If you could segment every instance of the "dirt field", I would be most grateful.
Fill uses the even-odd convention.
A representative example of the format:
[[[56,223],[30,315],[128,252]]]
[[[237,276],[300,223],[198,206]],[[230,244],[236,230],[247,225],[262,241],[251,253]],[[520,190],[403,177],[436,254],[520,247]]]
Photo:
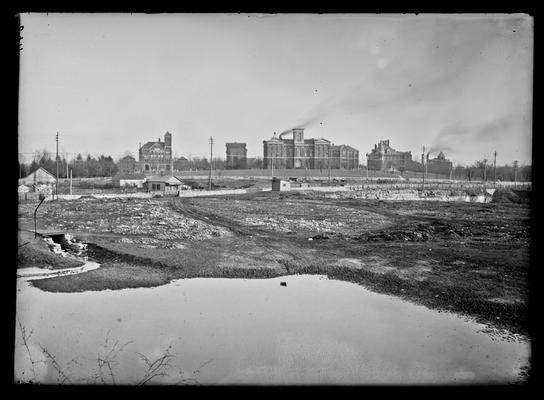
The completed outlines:
[[[66,231],[89,243],[88,255],[102,263],[103,267],[83,274],[35,281],[34,285],[49,291],[77,291],[160,285],[177,278],[203,276],[259,278],[304,273],[325,274],[332,278],[352,281],[379,292],[395,295],[429,307],[463,313],[499,328],[506,328],[515,333],[528,333],[527,311],[530,231],[530,208],[528,204],[461,203],[430,201],[388,201],[328,198],[312,192],[270,193],[261,192],[256,194],[194,198],[118,199],[84,199],[73,201],[48,202],[39,210],[39,228]],[[31,227],[34,204],[21,204],[19,210],[21,228]]]

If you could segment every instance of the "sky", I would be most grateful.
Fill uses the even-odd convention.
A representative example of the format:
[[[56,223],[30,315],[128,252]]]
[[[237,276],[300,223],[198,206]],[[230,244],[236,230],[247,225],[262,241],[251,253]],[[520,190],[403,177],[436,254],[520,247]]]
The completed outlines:
[[[210,157],[209,137],[214,137],[213,156],[225,157],[225,142],[247,142],[248,157],[263,156],[263,141],[290,128],[305,128],[305,138],[326,138],[336,144],[347,144],[359,150],[362,163],[377,142],[388,139],[392,148],[420,157],[423,145],[433,158],[441,151],[454,163],[469,164],[497,153],[498,166],[518,160],[522,164],[531,164],[532,140],[533,18],[524,14],[122,14],[23,13],[20,51],[18,152],[26,163],[37,149],[56,150],[55,134],[59,132],[59,152],[71,157],[76,154],[111,155],[115,160],[127,154],[137,156],[140,143],[162,139],[166,131],[170,131],[175,156]]]

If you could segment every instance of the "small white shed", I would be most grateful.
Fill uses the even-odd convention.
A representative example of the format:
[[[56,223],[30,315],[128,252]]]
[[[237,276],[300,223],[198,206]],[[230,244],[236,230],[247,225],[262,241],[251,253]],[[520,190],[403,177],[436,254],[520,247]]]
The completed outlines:
[[[289,181],[280,179],[278,178],[273,178],[272,181],[272,191],[288,191],[291,189],[291,185]]]

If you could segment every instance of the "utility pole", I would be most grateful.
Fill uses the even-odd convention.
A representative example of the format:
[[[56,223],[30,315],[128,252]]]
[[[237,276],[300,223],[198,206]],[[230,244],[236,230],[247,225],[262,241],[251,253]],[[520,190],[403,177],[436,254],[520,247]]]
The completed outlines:
[[[331,158],[332,148],[333,144],[331,143],[330,147],[329,145],[328,158],[328,179],[330,185],[331,179]]]
[[[497,151],[495,151],[494,154],[494,182],[496,182],[496,165]]]
[[[209,177],[208,190],[211,190],[212,188],[212,173],[213,147],[213,139],[211,136],[209,140],[210,148],[210,166]]]
[[[517,185],[517,176],[518,162],[516,159],[514,162],[514,180],[516,187]]]
[[[422,161],[424,168],[423,178],[422,183],[422,190],[424,190],[425,184],[425,178],[427,171],[427,167],[425,161],[425,146],[423,146],[422,149]]]
[[[58,149],[58,131],[56,134],[56,181],[55,194],[58,201],[58,185],[59,169],[58,160],[59,162]]]
[[[70,195],[72,195],[72,169],[70,169]]]

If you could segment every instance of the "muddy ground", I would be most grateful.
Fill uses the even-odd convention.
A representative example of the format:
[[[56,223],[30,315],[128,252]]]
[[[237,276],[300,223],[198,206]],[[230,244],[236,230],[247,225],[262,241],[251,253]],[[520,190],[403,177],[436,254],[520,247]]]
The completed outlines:
[[[39,228],[66,231],[89,243],[88,256],[102,263],[104,267],[82,274],[34,281],[34,285],[44,290],[67,292],[161,285],[177,278],[206,276],[263,278],[291,274],[325,274],[332,278],[356,282],[375,291],[393,295],[433,308],[463,313],[498,328],[506,328],[514,333],[528,334],[528,283],[531,209],[528,204],[461,203],[432,201],[387,201],[352,199],[331,199],[313,192],[273,193],[269,192],[244,195],[190,198],[127,199],[85,199],[73,201],[48,202],[40,208]],[[21,229],[31,225],[34,205],[22,204],[18,210]]]

